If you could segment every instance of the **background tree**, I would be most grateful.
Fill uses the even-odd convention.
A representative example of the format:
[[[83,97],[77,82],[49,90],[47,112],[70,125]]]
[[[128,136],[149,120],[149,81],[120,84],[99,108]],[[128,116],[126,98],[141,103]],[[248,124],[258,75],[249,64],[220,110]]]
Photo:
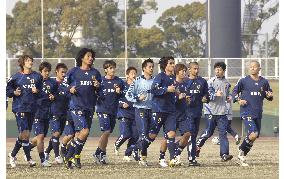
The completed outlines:
[[[202,37],[202,32],[204,29],[206,21],[205,10],[205,4],[198,2],[193,2],[193,3],[182,6],[173,7],[165,11],[162,15],[157,22],[161,27],[165,35],[166,40],[164,44],[165,48],[173,55],[177,57],[203,57],[205,48],[205,42]]]
[[[256,18],[252,18],[249,22],[247,26],[245,34],[247,34],[248,35],[243,35],[243,41],[244,45],[243,52],[243,56],[252,55],[253,55],[253,49],[256,44],[255,42],[257,41],[258,37],[250,34],[258,34],[262,27],[263,23],[269,19],[276,14],[279,10],[279,3],[278,1],[270,0],[244,0],[245,4],[245,7],[248,8],[249,14],[253,14],[253,12],[257,7],[257,13]],[[269,8],[266,7],[269,5]]]

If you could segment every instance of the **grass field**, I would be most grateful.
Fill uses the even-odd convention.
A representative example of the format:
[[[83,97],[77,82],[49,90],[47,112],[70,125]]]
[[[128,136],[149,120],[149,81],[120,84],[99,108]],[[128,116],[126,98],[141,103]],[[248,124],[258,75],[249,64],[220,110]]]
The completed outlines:
[[[18,163],[17,168],[11,169],[7,159],[7,169],[6,178],[80,178],[84,179],[89,178],[114,178],[118,179],[123,178],[189,178],[225,178],[244,178],[268,178],[270,179],[279,178],[279,143],[278,138],[261,138],[257,140],[247,158],[250,165],[249,167],[241,167],[236,163],[237,151],[237,147],[230,136],[230,153],[235,156],[231,161],[224,163],[220,161],[219,152],[219,146],[211,144],[211,140],[210,138],[202,149],[201,154],[198,160],[202,165],[199,167],[188,167],[186,159],[187,154],[186,150],[183,152],[182,157],[184,165],[179,167],[171,168],[160,168],[158,164],[160,137],[150,146],[148,154],[148,161],[151,166],[147,167],[147,168],[139,166],[137,162],[126,162],[122,160],[123,156],[123,151],[125,148],[125,144],[121,148],[121,155],[119,156],[114,155],[113,146],[115,138],[110,138],[107,153],[110,161],[109,165],[102,166],[94,164],[92,154],[97,146],[98,138],[89,138],[85,146],[81,156],[82,165],[82,169],[74,169],[70,171],[59,165],[54,165],[49,168],[41,168],[39,165],[34,168],[29,168],[23,159],[23,151],[21,150],[18,154]],[[16,139],[7,138],[6,148],[7,148],[6,154],[12,150],[15,140]],[[37,152],[35,149],[32,153],[32,157],[39,163]],[[167,158],[169,155],[167,152]]]

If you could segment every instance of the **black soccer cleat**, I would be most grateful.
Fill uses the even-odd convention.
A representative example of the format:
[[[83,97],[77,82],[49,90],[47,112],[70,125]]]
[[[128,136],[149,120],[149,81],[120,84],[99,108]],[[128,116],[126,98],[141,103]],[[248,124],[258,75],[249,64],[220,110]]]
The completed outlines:
[[[200,162],[199,164],[196,160],[189,160],[189,165],[187,166],[200,166]]]
[[[232,159],[234,157],[231,155],[223,154],[221,158],[222,163],[223,162],[226,162]]]
[[[68,160],[65,159],[65,163],[64,161],[65,167],[67,169],[73,169],[72,165],[72,161],[70,159]]]
[[[75,155],[74,159],[74,163],[75,167],[79,168],[80,170],[82,166],[80,160],[80,155]]]

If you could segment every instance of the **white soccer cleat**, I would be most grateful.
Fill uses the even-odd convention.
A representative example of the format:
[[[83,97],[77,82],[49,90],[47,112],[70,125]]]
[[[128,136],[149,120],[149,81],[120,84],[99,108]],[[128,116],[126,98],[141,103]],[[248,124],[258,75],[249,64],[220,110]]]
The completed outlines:
[[[139,165],[144,166],[146,166],[147,168],[148,164],[146,159],[148,158],[145,156],[140,156]]]
[[[129,156],[125,156],[124,155],[123,160],[128,162],[132,161],[132,158]]]
[[[40,164],[42,165],[40,166],[45,167],[51,167],[51,164],[46,160]]]
[[[179,154],[178,156],[176,156],[175,160],[176,158],[176,166],[181,166],[182,165],[181,160],[181,158]]]
[[[246,162],[246,159],[243,151],[241,150],[239,150],[238,158],[240,166],[246,167],[249,166]]]
[[[171,161],[170,159],[169,166],[169,167],[173,167],[177,166],[177,162],[176,159],[172,159]]]
[[[241,136],[240,138],[238,134],[234,137],[236,141],[236,145],[238,145],[240,143],[241,139]]]
[[[55,158],[55,163],[58,164],[62,164],[63,162],[63,160],[61,156],[59,156]]]
[[[167,161],[165,159],[161,159],[160,161],[159,159],[159,165],[162,167],[168,167]]]
[[[119,147],[116,147],[115,143],[114,146],[114,152],[116,156],[119,156]]]
[[[32,167],[36,166],[36,162],[31,159],[28,161],[27,161],[30,167]]]
[[[50,157],[49,153],[45,153],[44,151],[45,159],[45,160],[49,161]]]
[[[16,166],[16,162],[17,158],[16,157],[12,157],[11,153],[8,154],[8,155],[10,162],[11,168],[15,168]]]

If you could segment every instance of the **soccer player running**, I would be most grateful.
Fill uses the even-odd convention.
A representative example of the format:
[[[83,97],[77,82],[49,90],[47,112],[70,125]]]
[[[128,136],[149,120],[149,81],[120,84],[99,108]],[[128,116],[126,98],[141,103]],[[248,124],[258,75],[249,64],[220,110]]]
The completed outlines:
[[[148,166],[147,160],[147,149],[151,142],[151,140],[149,137],[149,133],[151,122],[152,112],[151,107],[152,109],[152,100],[151,87],[153,82],[153,78],[152,76],[154,67],[154,63],[152,59],[147,59],[142,63],[142,67],[143,75],[137,77],[135,81],[131,84],[125,96],[127,100],[134,103],[133,105],[135,109],[135,120],[139,136],[139,140],[137,142],[137,147],[138,147],[140,151],[139,156],[140,154],[139,164],[144,166]]]
[[[63,81],[65,77],[66,73],[68,69],[66,65],[63,63],[58,63],[55,68],[56,80],[58,88],[57,93],[53,102],[51,105],[51,113],[52,117],[50,121],[50,126],[52,134],[52,136],[49,141],[49,144],[45,151],[45,159],[49,161],[49,154],[52,149],[54,150],[55,158],[55,162],[58,164],[62,164],[63,160],[59,153],[59,139],[64,129],[65,124],[67,117],[68,105],[70,96],[68,90],[68,85],[65,83]]]
[[[227,112],[226,101],[228,102],[232,100],[229,94],[231,85],[224,76],[226,68],[226,64],[223,62],[216,62],[214,65],[215,77],[209,79],[208,82],[209,93],[210,97],[210,101],[208,104],[204,103],[204,111],[205,117],[207,121],[207,126],[206,128],[197,141],[197,156],[199,156],[200,149],[204,144],[206,140],[212,136],[217,125],[218,128],[220,143],[220,151],[221,161],[224,162],[231,160],[234,157],[231,155],[229,155],[229,144],[228,140],[227,135],[228,120],[226,114]]]
[[[260,133],[263,108],[263,101],[265,97],[268,101],[273,101],[273,94],[269,84],[268,80],[258,75],[261,69],[260,65],[258,61],[251,61],[249,68],[250,75],[240,79],[236,85],[233,90],[234,102],[238,102],[240,105],[240,116],[243,121],[246,128],[248,132],[242,143],[239,147],[239,152],[238,157],[241,166],[248,166],[247,162],[245,157],[251,149],[255,140],[259,137]]]
[[[124,84],[123,80],[116,76],[115,75],[116,63],[112,60],[106,60],[103,65],[104,70],[106,75],[102,79],[100,89],[100,93],[99,93],[96,111],[99,119],[100,128],[102,132],[101,136],[99,140],[99,144],[93,156],[95,159],[96,163],[103,164],[108,164],[106,153],[107,143],[108,145],[108,139],[114,128],[116,123],[117,112],[119,103],[119,99],[123,96]]]
[[[32,159],[30,155],[29,139],[34,117],[35,111],[36,101],[38,97],[38,94],[42,87],[42,76],[38,73],[32,70],[33,62],[33,58],[27,55],[23,55],[19,57],[18,63],[20,68],[20,72],[18,72],[11,77],[7,82],[6,93],[7,97],[13,98],[12,111],[15,115],[19,134],[14,147],[11,153],[9,153],[10,163],[12,168],[16,167],[16,155],[22,146],[29,165],[31,167],[35,166],[36,164]]]
[[[96,103],[97,97],[97,92],[100,85],[101,80],[101,76],[98,70],[92,67],[93,62],[95,57],[95,52],[91,49],[86,48],[82,48],[78,53],[76,59],[76,66],[67,72],[66,79],[68,85],[69,85],[68,89],[71,94],[71,98],[69,104],[69,108],[74,123],[75,131],[79,134],[72,140],[65,158],[65,164],[66,168],[71,169],[72,167],[72,159],[74,154],[75,167],[81,168],[80,154],[87,139],[91,127],[93,115],[93,110]]]
[[[133,103],[128,101],[125,96],[131,84],[132,84],[136,77],[137,71],[137,69],[133,67],[129,67],[126,71],[126,77],[125,88],[123,94],[124,96],[120,98],[117,116],[119,121],[120,121],[120,134],[116,141],[114,145],[115,150],[115,154],[118,155],[120,146],[127,140],[129,139],[123,160],[130,161],[131,161],[131,155],[132,153],[136,160],[138,160],[138,151],[135,146],[137,141],[139,137],[135,121],[135,108],[133,107]]]
[[[56,95],[58,89],[58,85],[55,80],[50,78],[49,74],[51,70],[51,64],[48,62],[43,61],[39,66],[39,71],[42,76],[43,80],[42,90],[40,91],[39,95],[40,95],[38,99],[37,100],[37,104],[34,122],[33,124],[33,128],[35,136],[31,141],[32,147],[37,146],[37,148],[42,167],[49,167],[52,165],[45,159],[44,148],[44,138],[46,137],[48,130],[49,126],[49,122],[51,115],[51,105],[55,99],[55,95]]]
[[[151,91],[153,95],[152,106],[152,119],[153,125],[151,125],[151,130],[149,131],[149,135],[150,141],[154,141],[157,136],[159,132],[161,127],[163,126],[164,136],[167,141],[167,147],[169,151],[170,155],[170,159],[169,166],[173,168],[176,164],[175,154],[176,148],[175,140],[176,132],[176,108],[175,103],[176,87],[174,71],[175,63],[174,58],[170,56],[162,57],[159,62],[161,71],[154,79]]]
[[[185,128],[187,125],[191,135],[191,144],[186,146],[188,146],[188,156],[189,166],[197,166],[201,165],[196,161],[196,139],[199,129],[200,120],[202,115],[203,103],[207,103],[209,101],[208,96],[209,98],[208,89],[208,85],[206,80],[198,75],[199,73],[199,64],[196,62],[190,62],[189,65],[189,80],[187,81],[186,90],[186,106],[185,111],[186,121],[181,127]],[[184,148],[185,144],[187,144],[185,140],[183,145],[179,144],[178,151]]]

